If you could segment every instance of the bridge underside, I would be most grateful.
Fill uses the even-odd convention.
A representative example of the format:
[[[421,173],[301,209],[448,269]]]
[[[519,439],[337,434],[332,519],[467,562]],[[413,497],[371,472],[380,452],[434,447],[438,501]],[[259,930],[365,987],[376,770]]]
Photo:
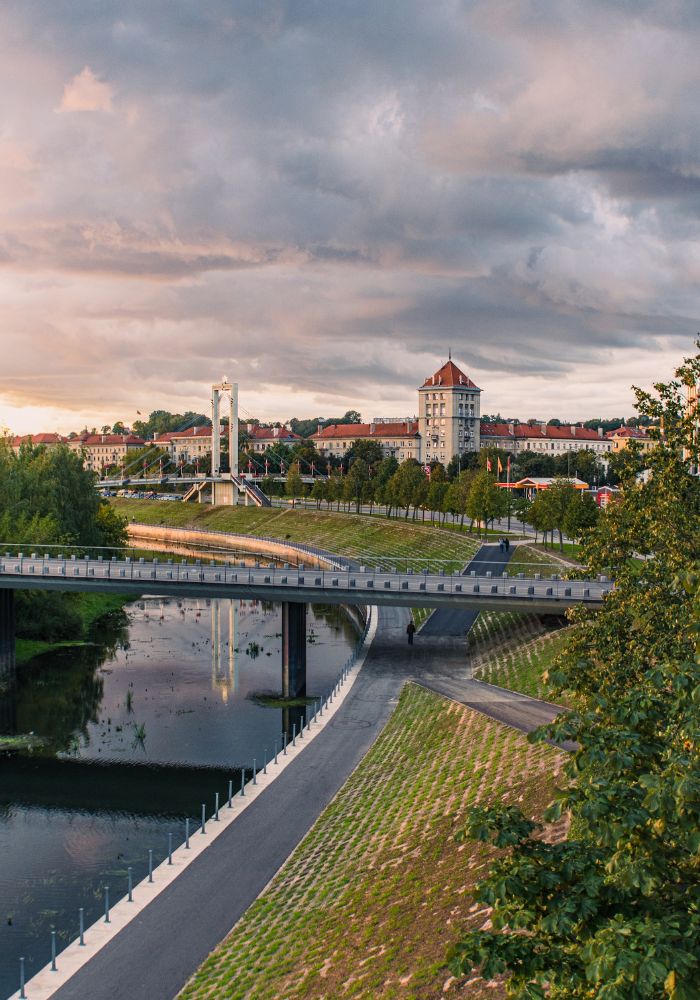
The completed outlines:
[[[107,579],[91,578],[87,585],[85,579],[67,577],[57,578],[36,576],[12,579],[13,589],[30,589],[121,594],[134,598],[141,596],[161,596],[256,600],[274,602],[298,602],[302,596],[305,604],[313,603],[345,605],[379,605],[434,608],[439,607],[546,614],[563,614],[566,609],[583,603],[580,596],[512,595],[504,592],[503,584],[492,583],[493,594],[483,589],[474,595],[466,590],[460,593],[388,589],[377,587],[335,587],[307,584],[302,588],[291,586],[249,583],[224,583],[138,579]],[[594,607],[602,606],[602,599],[591,599],[583,602]]]

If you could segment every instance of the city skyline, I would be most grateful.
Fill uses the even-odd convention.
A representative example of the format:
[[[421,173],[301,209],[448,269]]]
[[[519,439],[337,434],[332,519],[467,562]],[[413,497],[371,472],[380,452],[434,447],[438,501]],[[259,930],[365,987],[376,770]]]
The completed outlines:
[[[423,4],[406,0],[381,5],[224,2],[143,5],[120,0],[89,9],[73,0],[49,5],[13,0],[3,6],[0,38],[3,130],[0,134],[0,290],[4,377],[0,385],[0,424],[17,433],[60,431],[135,419],[137,410],[206,408],[209,384],[223,373],[239,382],[244,412],[264,420],[339,415],[353,407],[365,416],[411,414],[417,386],[446,360],[448,350],[481,389],[484,413],[569,420],[634,415],[632,385],[668,378],[679,357],[691,353],[697,328],[699,144],[695,105],[700,14],[682,1],[660,14],[648,3],[631,10],[615,3]]]

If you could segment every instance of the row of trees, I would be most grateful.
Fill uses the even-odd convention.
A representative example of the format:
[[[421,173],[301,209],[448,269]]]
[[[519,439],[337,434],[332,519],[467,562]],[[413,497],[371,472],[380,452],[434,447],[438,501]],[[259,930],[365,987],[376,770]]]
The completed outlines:
[[[400,464],[393,458],[382,459],[373,476],[364,458],[356,458],[346,476],[335,475],[315,481],[311,488],[304,484],[298,465],[292,466],[284,484],[264,479],[261,486],[265,492],[294,498],[311,497],[320,508],[323,503],[328,508],[353,507],[359,514],[361,507],[380,505],[389,517],[403,511],[404,519],[430,516],[444,522],[448,514],[459,517],[461,526],[469,519],[471,529],[487,529],[496,519],[515,518],[532,525],[546,542],[558,533],[560,547],[563,547],[563,535],[578,539],[597,522],[598,508],[591,495],[584,494],[564,478],[555,481],[551,488],[540,492],[533,501],[521,495],[515,496],[498,484],[497,477],[486,469],[467,469],[450,481],[443,467],[436,463],[428,479],[422,466],[413,459]]]
[[[695,414],[686,407],[686,388],[700,383],[699,354],[680,367],[673,383],[657,385],[654,395],[636,389],[639,413],[664,429],[664,438],[644,457],[652,475],[641,483],[631,470],[624,476],[622,501],[609,506],[583,545],[587,573],[612,573],[616,584],[600,611],[575,610],[568,645],[547,678],[553,701],[575,706],[533,737],[576,746],[568,758],[563,786],[544,818],[552,822],[567,814],[571,821],[567,840],[553,844],[517,806],[502,804],[473,810],[463,836],[482,840],[499,849],[476,899],[491,908],[490,929],[468,933],[453,951],[451,966],[456,975],[506,976],[509,997],[572,1000],[589,997],[611,1000],[699,1000],[700,991],[700,480],[691,473],[700,456]]]

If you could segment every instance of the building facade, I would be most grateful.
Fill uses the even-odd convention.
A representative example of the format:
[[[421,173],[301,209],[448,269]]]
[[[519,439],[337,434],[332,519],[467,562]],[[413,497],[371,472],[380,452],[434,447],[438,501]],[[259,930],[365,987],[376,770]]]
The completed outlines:
[[[614,450],[613,442],[603,434],[602,428],[597,431],[573,425],[553,426],[542,422],[534,425],[512,423],[484,424],[481,428],[481,447],[498,447],[515,455],[526,450],[554,456],[568,451],[591,450],[602,459]]]
[[[368,440],[377,442],[381,446],[384,457],[394,457],[400,462],[413,458],[420,461],[420,437],[418,429],[418,420],[410,420],[392,422],[380,420],[371,423],[333,424],[319,430],[310,436],[321,456],[341,458],[352,446],[356,440]]]
[[[212,451],[213,434],[211,426],[198,426],[188,428],[183,431],[167,432],[157,436],[153,441],[154,445],[169,452],[171,458],[176,465],[191,463],[209,456]]]
[[[450,358],[436,373],[428,377],[418,390],[419,408],[420,461],[427,464],[435,460],[447,465],[454,455],[469,451],[478,451],[480,447],[480,390],[466,374],[461,371]]]
[[[83,455],[84,466],[92,471],[99,473],[112,466],[128,469],[129,459],[129,453],[144,447],[146,443],[144,439],[132,434],[98,434],[94,435],[82,435],[68,441],[68,447]]]
[[[263,452],[279,444],[291,447],[304,440],[301,436],[291,431],[285,426],[271,426],[249,423],[242,428],[248,435],[250,440],[248,450],[256,452]]]
[[[13,451],[18,454],[22,445],[27,445],[34,448],[39,447],[44,447],[49,449],[68,444],[67,438],[55,433],[39,433],[32,435],[30,434],[21,436],[17,436],[11,439],[11,446]]]

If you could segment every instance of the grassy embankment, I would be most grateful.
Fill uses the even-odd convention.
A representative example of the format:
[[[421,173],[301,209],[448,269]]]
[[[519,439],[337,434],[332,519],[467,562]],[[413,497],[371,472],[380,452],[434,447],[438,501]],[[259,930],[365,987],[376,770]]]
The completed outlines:
[[[491,851],[479,843],[455,844],[454,837],[470,805],[498,800],[517,804],[537,818],[551,797],[563,757],[551,746],[530,746],[523,735],[410,683],[385,729],[356,770],[279,873],[180,994],[189,1000],[357,997],[369,998],[504,997],[502,985],[473,979],[465,983],[452,980],[445,964],[446,951],[465,930],[484,926],[489,911],[473,902],[472,889],[488,868]]]
[[[486,612],[480,615],[472,630],[470,645],[472,657],[472,666],[475,678],[511,690],[549,701],[554,700],[542,677],[565,647],[569,632],[568,627],[552,630],[539,616]],[[559,697],[558,702],[566,705],[566,700]]]
[[[156,501],[137,501],[116,498],[113,502],[117,510],[129,519],[144,523],[260,535],[316,546],[370,565],[395,565],[402,568],[454,571],[463,568],[478,550],[479,542],[471,537],[439,531],[426,524],[371,518],[367,516],[292,508],[214,507],[210,505],[165,503]],[[417,626],[430,614],[430,609],[413,609],[414,620]]]
[[[121,610],[125,602],[134,598],[119,595],[83,593],[72,595],[73,606],[80,618],[82,623],[81,634],[74,639],[51,642],[29,639],[17,639],[15,645],[16,662],[19,667],[39,654],[61,648],[85,645],[89,640],[89,632],[105,615]]]

